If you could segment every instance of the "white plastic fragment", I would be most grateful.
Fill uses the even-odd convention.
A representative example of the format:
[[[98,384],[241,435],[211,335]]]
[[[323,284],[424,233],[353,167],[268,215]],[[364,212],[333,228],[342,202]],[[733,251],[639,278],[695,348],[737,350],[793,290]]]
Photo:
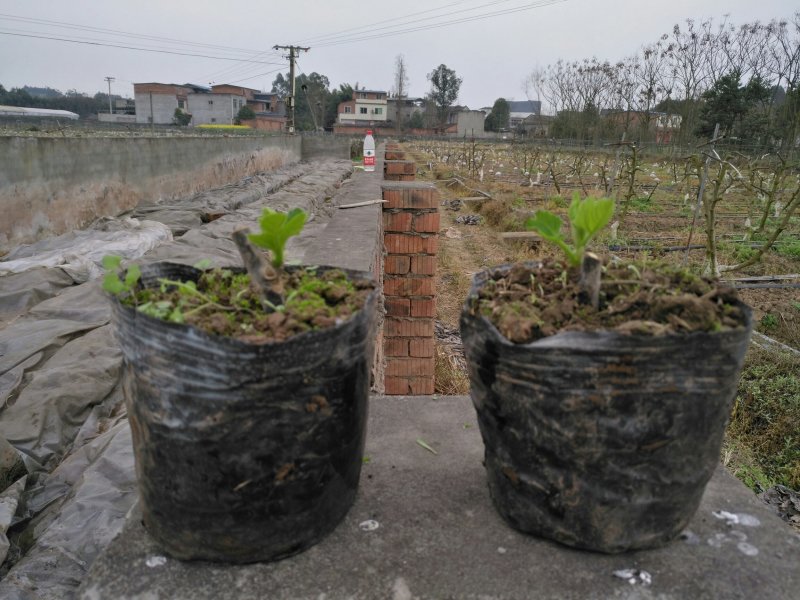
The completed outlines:
[[[720,510],[712,513],[716,518],[726,521],[727,526],[740,525],[750,527],[755,527],[760,526],[760,520],[755,516],[744,513],[732,513]]]
[[[374,520],[367,520],[359,523],[359,528],[363,531],[367,531],[367,532],[376,530],[380,526],[378,522]]]
[[[719,510],[721,511],[715,511],[712,513],[714,517],[721,520],[725,520],[727,525],[731,526],[739,523],[739,519],[736,514],[725,511]]]
[[[497,552],[500,554],[505,554],[507,553],[507,549],[506,548],[501,546],[497,548]]]
[[[626,580],[629,584],[634,585],[639,584],[645,586],[651,585],[652,581],[652,577],[650,573],[646,571],[637,569],[630,568],[628,569],[623,569],[612,572],[614,576]]]
[[[742,541],[737,544],[737,549],[741,552],[747,556],[755,556],[759,554],[759,550],[754,546],[746,542]]]
[[[147,558],[145,563],[147,567],[153,568],[162,566],[166,564],[167,560],[166,556],[158,555],[154,555]]]

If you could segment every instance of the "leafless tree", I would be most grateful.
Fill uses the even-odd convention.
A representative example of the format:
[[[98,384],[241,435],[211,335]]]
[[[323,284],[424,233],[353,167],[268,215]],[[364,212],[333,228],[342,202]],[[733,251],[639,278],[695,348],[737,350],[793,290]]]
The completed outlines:
[[[395,57],[395,70],[393,90],[396,104],[395,127],[401,133],[404,126],[405,108],[405,104],[408,93],[409,80],[404,55],[400,54]]]

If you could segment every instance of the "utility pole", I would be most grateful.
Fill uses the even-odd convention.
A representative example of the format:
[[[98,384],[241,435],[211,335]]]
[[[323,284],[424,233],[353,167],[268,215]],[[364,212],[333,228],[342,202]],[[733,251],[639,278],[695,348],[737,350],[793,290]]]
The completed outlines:
[[[115,78],[113,77],[108,76],[104,78],[108,83],[108,91],[109,109],[109,113],[113,115],[113,111],[111,95],[111,82],[115,80]]]
[[[272,48],[276,50],[280,49],[289,51],[288,58],[290,62],[290,93],[286,100],[287,111],[288,115],[287,124],[287,129],[290,134],[295,133],[295,79],[295,61],[300,50],[306,52],[311,48],[289,45],[276,45]]]

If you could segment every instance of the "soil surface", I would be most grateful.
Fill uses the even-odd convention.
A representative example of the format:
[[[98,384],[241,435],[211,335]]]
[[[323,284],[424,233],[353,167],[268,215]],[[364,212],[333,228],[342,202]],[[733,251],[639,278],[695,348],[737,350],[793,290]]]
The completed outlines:
[[[541,262],[517,263],[506,269],[498,268],[490,271],[490,278],[480,290],[472,308],[488,318],[508,340],[514,343],[527,343],[564,331],[612,330],[630,334],[659,335],[672,332],[719,331],[744,326],[745,318],[735,289],[718,285],[712,281],[668,265],[640,264],[607,265],[602,276],[598,310],[582,302],[578,270],[567,268],[556,260],[548,259]]]
[[[128,296],[122,302],[154,317],[194,326],[208,334],[231,337],[248,343],[261,344],[280,342],[302,333],[326,328],[341,324],[362,308],[374,285],[369,279],[350,280],[342,270],[332,269],[318,274],[315,268],[307,267],[284,274],[282,283],[284,300],[282,304],[269,306],[263,303],[258,293],[251,284],[249,275],[226,269],[214,269],[205,271],[196,283],[162,280],[161,288],[138,290],[135,295]]]

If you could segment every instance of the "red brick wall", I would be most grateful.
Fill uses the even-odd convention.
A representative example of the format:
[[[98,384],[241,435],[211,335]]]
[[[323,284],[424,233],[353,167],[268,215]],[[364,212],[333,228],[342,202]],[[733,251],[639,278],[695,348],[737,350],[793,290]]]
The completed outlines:
[[[257,115],[255,119],[245,120],[240,121],[242,124],[254,129],[280,132],[285,128],[286,119],[282,117],[265,117]]]
[[[432,184],[387,183],[383,184],[383,221],[385,254],[384,263],[384,277],[385,317],[383,333],[386,365],[384,382],[386,395],[428,395],[434,393],[434,336],[435,294],[434,279],[438,241],[439,219],[438,208],[439,198],[437,189]],[[404,164],[400,169],[408,169]]]

